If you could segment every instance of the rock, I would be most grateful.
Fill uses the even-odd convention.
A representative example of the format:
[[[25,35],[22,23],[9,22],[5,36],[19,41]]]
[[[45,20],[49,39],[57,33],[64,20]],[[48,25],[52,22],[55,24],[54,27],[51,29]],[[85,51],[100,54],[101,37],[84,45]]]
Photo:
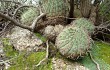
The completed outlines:
[[[28,51],[32,51],[34,49],[38,49],[38,46],[42,44],[43,42],[39,39],[31,32],[29,30],[18,27],[14,27],[16,28],[13,28],[11,32],[13,32],[11,34],[6,37],[8,37],[15,48],[16,49],[20,51],[27,50]]]
[[[49,26],[51,25],[48,26],[45,28],[43,33],[45,37],[49,38],[47,39],[52,39],[52,41],[55,37],[55,33],[54,26]]]
[[[64,29],[64,26],[62,25],[57,25],[53,26],[49,25],[46,27],[45,27],[43,32],[44,36],[51,40],[55,40],[56,36]]]
[[[83,66],[79,63],[75,62],[72,62],[58,58],[53,58],[52,61],[53,65],[52,66],[53,70],[89,70],[89,69]]]

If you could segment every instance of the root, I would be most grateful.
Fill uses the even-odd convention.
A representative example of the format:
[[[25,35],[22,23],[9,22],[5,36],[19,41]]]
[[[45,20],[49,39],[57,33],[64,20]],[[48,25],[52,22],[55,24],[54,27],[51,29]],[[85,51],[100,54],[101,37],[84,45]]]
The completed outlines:
[[[36,67],[40,66],[43,62],[48,60],[49,52],[49,45],[47,40],[46,45],[47,45],[46,52],[46,57],[43,59],[36,65],[34,66]]]
[[[100,66],[99,65],[93,58],[91,53],[89,52],[91,60],[96,64],[97,70],[100,70]]]

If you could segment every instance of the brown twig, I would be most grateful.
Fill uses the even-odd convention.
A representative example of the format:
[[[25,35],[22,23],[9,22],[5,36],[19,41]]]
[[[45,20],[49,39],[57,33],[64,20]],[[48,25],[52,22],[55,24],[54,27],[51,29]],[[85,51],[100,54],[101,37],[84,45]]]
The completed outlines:
[[[46,15],[46,13],[41,13],[33,22],[33,24],[31,26],[32,30],[34,30],[36,25],[37,25],[37,23],[40,19]]]
[[[23,25],[15,20],[16,19],[12,19],[11,17],[5,15],[0,12],[0,17],[2,17],[12,22],[12,24],[13,24],[22,28],[27,29],[31,31],[33,29],[31,27]]]
[[[34,65],[37,67],[41,65],[44,61],[48,60],[49,52],[49,46],[48,41],[47,39],[46,46],[47,44],[46,53],[46,57],[40,61],[37,65]]]
[[[0,12],[0,17],[5,18],[7,20],[11,21],[12,23],[13,24],[22,28],[27,29],[31,31],[33,31],[37,23],[42,17],[46,15],[46,13],[43,13],[41,14],[36,18],[31,26],[22,25],[22,24],[18,22],[14,19],[8,16],[3,14]]]

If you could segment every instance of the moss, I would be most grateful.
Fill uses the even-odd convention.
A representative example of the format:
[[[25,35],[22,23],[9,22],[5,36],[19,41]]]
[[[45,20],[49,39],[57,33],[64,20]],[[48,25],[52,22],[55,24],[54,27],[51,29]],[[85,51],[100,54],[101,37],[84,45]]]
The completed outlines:
[[[34,67],[34,65],[37,65],[39,61],[41,61],[44,57],[45,59],[45,53],[47,52],[27,52],[25,51],[19,52],[15,50],[14,49],[12,45],[10,44],[9,39],[5,38],[2,40],[5,47],[4,48],[4,52],[5,50],[6,57],[12,59],[10,61],[11,67],[7,70],[52,70],[52,64],[51,59],[49,59],[48,64],[44,64],[38,67]]]
[[[103,70],[110,70],[110,45],[105,43],[99,42],[95,42],[95,45],[94,45],[92,50],[91,53],[95,61],[100,65],[100,69]],[[96,70],[96,66],[90,58],[89,54],[88,56],[85,57],[81,60],[78,61],[83,64],[83,65],[87,67],[91,70]]]
[[[38,70],[52,70],[52,65],[51,58],[46,65],[38,66],[40,67],[35,68],[35,70],[37,69]]]
[[[44,42],[46,42],[47,39],[45,39],[47,38],[38,33],[35,33],[36,36]]]
[[[101,59],[101,60],[104,60],[106,63],[110,64],[110,44],[107,44],[107,43],[96,42],[97,46],[95,47],[96,48],[95,50],[96,50],[98,54],[95,54],[95,56],[97,56],[97,59]],[[94,52],[95,53],[95,51]],[[99,54],[99,55],[98,54]]]
[[[51,59],[49,59],[48,64],[44,64],[38,67],[34,67],[34,65],[37,65],[39,61],[43,59],[45,56],[45,52],[33,52],[27,55],[25,53],[21,53],[18,57],[17,59],[14,59],[10,62],[12,62],[12,64],[10,68],[7,70],[52,70],[51,67],[52,67],[51,64],[52,66]]]
[[[3,42],[5,54],[6,57],[12,57],[18,55],[18,51],[17,51],[13,48],[12,43],[11,45],[8,38],[3,38],[2,40]]]

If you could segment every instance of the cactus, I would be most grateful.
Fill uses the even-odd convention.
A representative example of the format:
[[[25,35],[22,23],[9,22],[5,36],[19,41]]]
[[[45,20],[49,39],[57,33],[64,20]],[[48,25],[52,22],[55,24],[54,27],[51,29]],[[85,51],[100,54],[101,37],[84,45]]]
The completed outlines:
[[[65,14],[69,11],[66,3],[65,4],[66,0],[53,0],[55,1],[51,0],[44,0],[42,1],[43,5],[42,3],[44,10],[45,8],[45,12],[48,13],[47,16],[52,16],[50,17],[59,16],[66,16],[68,14]]]
[[[80,0],[80,8],[82,16],[82,17],[87,18],[89,17],[91,9],[91,0]]]
[[[79,19],[78,19],[72,22],[71,24],[74,26],[74,25],[80,28],[81,27],[82,27],[88,30],[89,33],[92,33],[94,31],[95,27],[92,22],[88,20],[85,18],[81,18]]]
[[[61,54],[68,58],[73,59],[73,60],[77,59],[82,56],[83,56],[88,52],[91,47],[91,39],[88,34],[87,31],[82,28],[74,27],[69,27],[65,28],[57,37],[56,40],[56,44],[57,48]]]
[[[33,20],[39,15],[39,11],[38,13],[37,9],[33,8],[30,8],[22,14],[21,17],[20,21],[24,24],[28,25],[32,24]]]

